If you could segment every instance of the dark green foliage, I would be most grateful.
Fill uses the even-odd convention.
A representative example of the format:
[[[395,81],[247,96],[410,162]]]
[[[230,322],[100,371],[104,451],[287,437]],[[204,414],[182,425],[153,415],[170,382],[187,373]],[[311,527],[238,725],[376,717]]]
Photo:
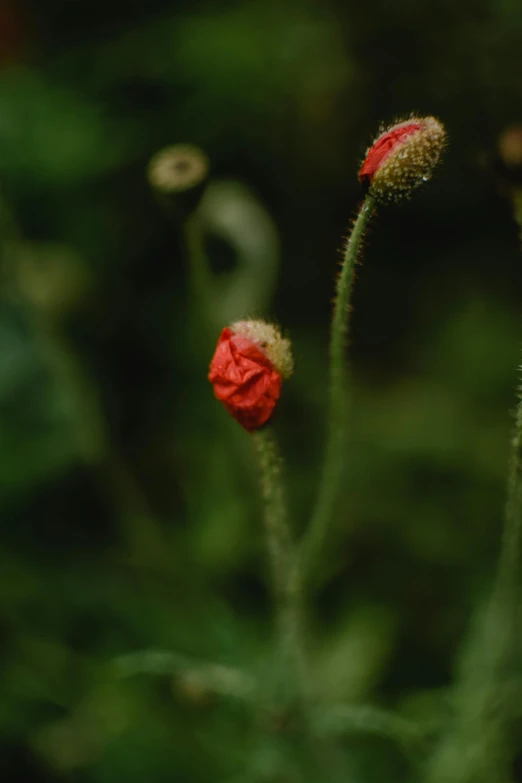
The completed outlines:
[[[20,41],[0,75],[0,504],[2,533],[0,553],[0,778],[91,783],[299,783],[418,783],[425,759],[453,719],[452,682],[467,665],[458,652],[491,585],[500,541],[521,332],[522,258],[508,200],[492,169],[497,136],[506,125],[522,121],[520,54],[522,15],[518,1],[364,3],[315,0],[191,3],[27,1],[21,10]],[[317,756],[277,702],[281,676],[273,660],[271,611],[257,478],[250,440],[215,402],[205,372],[222,323],[263,307],[293,338],[296,369],[274,421],[288,465],[289,494],[296,530],[304,529],[318,480],[325,421],[328,327],[338,247],[361,197],[356,174],[361,157],[379,125],[411,110],[440,116],[451,140],[445,166],[411,203],[378,214],[356,282],[351,330],[352,388],[348,474],[314,582],[310,651],[320,705],[315,728],[326,744],[341,736],[318,773]],[[184,230],[159,208],[146,182],[146,163],[159,148],[179,141],[202,145],[212,161],[214,177],[248,184],[228,189],[236,204],[256,205],[253,225],[242,215],[232,238],[207,215],[208,250],[230,245],[212,311],[201,317],[186,263]],[[247,257],[250,239],[266,253]],[[374,713],[348,711],[359,704],[373,704]],[[515,769],[496,783],[522,779]]]

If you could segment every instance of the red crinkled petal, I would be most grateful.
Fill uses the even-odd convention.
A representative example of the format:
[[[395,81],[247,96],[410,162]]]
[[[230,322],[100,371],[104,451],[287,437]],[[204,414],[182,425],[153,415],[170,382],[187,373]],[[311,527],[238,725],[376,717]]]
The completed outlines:
[[[370,149],[362,166],[359,173],[359,179],[361,183],[365,182],[370,184],[373,177],[376,172],[393,151],[395,147],[399,145],[414,133],[421,129],[420,123],[412,123],[391,130],[381,136]]]
[[[221,334],[210,366],[209,379],[213,385],[215,397],[224,404],[231,415],[249,432],[255,431],[270,419],[280,395],[282,381],[281,376],[263,352],[252,341],[225,328]]]

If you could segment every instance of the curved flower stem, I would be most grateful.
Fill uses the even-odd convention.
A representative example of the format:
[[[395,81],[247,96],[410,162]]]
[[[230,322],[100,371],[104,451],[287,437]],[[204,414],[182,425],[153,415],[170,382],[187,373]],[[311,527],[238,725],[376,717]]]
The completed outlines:
[[[304,644],[301,611],[301,594],[298,561],[288,522],[285,493],[282,477],[283,463],[275,436],[269,427],[260,430],[253,434],[261,471],[261,480],[264,503],[264,521],[267,545],[272,574],[272,586],[275,604],[278,641],[283,659],[286,663],[296,690],[302,697],[305,681]]]
[[[520,583],[520,565],[522,554],[522,389],[519,389],[519,398],[516,416],[515,432],[512,441],[512,450],[510,462],[505,519],[495,592],[496,601],[504,606],[511,605],[513,609],[519,604],[518,597],[518,591]]]
[[[520,690],[517,686],[520,642],[520,578],[519,574],[522,551],[522,399],[518,406],[508,483],[508,495],[502,540],[496,579],[492,593],[475,622],[462,663],[462,671],[454,691],[455,716],[446,735],[431,758],[426,771],[425,783],[485,783],[510,780],[510,730],[516,717],[516,712],[520,698]]]
[[[498,602],[502,603],[509,597],[518,607],[519,572],[522,555],[522,386],[518,387],[518,402],[510,462],[505,517],[505,521],[495,594]],[[513,195],[514,212],[522,239],[522,191],[518,190]]]
[[[456,783],[488,783],[492,780],[506,780],[510,778],[509,730],[514,720],[521,690],[515,685],[519,666],[521,616],[520,593],[520,567],[522,559],[522,388],[518,387],[519,394],[509,467],[504,525],[496,577],[492,593],[473,629],[463,662],[461,677],[455,688],[455,702],[456,712],[453,724],[428,765],[425,783],[440,783],[450,779]],[[522,236],[522,190],[512,191],[513,212]]]
[[[505,517],[496,577],[492,593],[472,633],[460,680],[455,687],[456,716],[453,725],[428,765],[425,783],[441,783],[450,779],[456,783],[488,783],[493,780],[509,780],[510,755],[509,733],[516,716],[517,705],[520,701],[520,689],[516,686],[521,638],[520,566],[522,562],[522,387],[519,387],[517,408],[508,477]],[[514,214],[522,234],[522,199],[519,192],[513,195]]]
[[[349,328],[350,300],[354,279],[354,272],[365,231],[376,207],[375,200],[368,195],[361,207],[344,250],[341,272],[337,281],[336,295],[332,320],[330,346],[329,413],[326,450],[316,504],[307,530],[302,543],[301,554],[303,571],[307,571],[320,550],[333,513],[344,468],[348,406],[347,391],[347,372],[345,358],[345,351]]]

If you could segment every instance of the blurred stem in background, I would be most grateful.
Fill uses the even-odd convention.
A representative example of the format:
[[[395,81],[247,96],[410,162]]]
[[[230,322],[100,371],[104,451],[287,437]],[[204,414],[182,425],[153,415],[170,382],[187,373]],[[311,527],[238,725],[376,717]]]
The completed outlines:
[[[148,165],[149,184],[166,213],[174,220],[183,236],[184,248],[187,256],[190,287],[191,312],[199,332],[210,332],[211,342],[226,323],[231,323],[253,315],[264,316],[271,304],[280,263],[280,243],[277,229],[270,215],[254,192],[240,182],[209,179],[210,163],[205,153],[194,145],[177,144],[165,148],[153,156]],[[206,246],[208,240],[217,242],[225,251],[227,268],[214,272]],[[206,344],[205,351],[209,353],[210,349]]]
[[[137,482],[129,466],[110,435],[100,403],[98,392],[90,375],[58,325],[49,320],[44,314],[32,308],[29,317],[33,326],[34,334],[67,402],[69,417],[78,453],[84,463],[92,469],[102,487],[114,505],[120,522],[120,530],[131,558],[135,562],[162,562],[161,552],[165,552],[163,538],[145,492]]]
[[[426,783],[489,783],[494,780],[503,783],[510,781],[513,751],[511,733],[519,710],[520,686],[517,675],[519,663],[520,639],[520,568],[522,541],[522,399],[519,399],[508,484],[508,494],[504,527],[496,579],[492,594],[481,609],[472,627],[467,647],[464,651],[458,679],[454,691],[454,718],[427,767]]]
[[[514,190],[512,194],[512,198],[514,214],[516,220],[519,227],[519,236],[522,246],[522,187]]]
[[[99,484],[114,505],[120,524],[121,533],[133,561],[140,562],[145,558],[155,562],[164,549],[161,532],[158,527],[146,496],[110,435],[100,403],[98,391],[92,378],[66,335],[62,317],[69,307],[74,305],[85,281],[73,254],[56,245],[48,247],[25,241],[18,227],[16,219],[4,199],[0,197],[0,221],[4,279],[7,291],[21,298],[25,317],[63,400],[76,454],[95,474]]]
[[[512,622],[509,635],[510,640],[517,625],[519,605],[520,569],[522,551],[522,387],[519,382],[518,391],[518,402],[508,480],[508,492],[504,528],[496,588],[497,599],[498,605],[507,604],[512,614]],[[522,237],[522,187],[513,192],[513,204],[515,217]]]
[[[197,208],[208,182],[210,164],[207,155],[195,145],[175,144],[159,151],[150,160],[147,171],[149,183],[159,202],[167,213],[181,228],[185,251],[188,261],[190,307],[189,311],[192,316],[191,331],[195,333],[201,342],[201,351],[208,351],[213,337],[213,282],[209,262],[205,251],[203,231]]]
[[[348,406],[348,389],[345,353],[349,330],[350,302],[354,279],[354,272],[366,230],[376,207],[375,201],[369,194],[361,207],[345,247],[341,270],[337,283],[330,339],[330,361],[329,400],[326,449],[316,504],[302,543],[302,568],[306,574],[312,566],[323,545],[327,530],[333,516],[345,465],[345,451],[347,442]]]
[[[522,389],[519,385],[517,408],[509,467],[506,509],[496,576],[492,593],[477,617],[462,659],[460,674],[454,693],[455,719],[428,764],[426,783],[489,783],[494,780],[503,783],[511,780],[511,768],[514,751],[511,733],[518,714],[521,694],[518,673],[521,644],[520,567],[522,559]],[[522,238],[522,189],[514,188],[511,192],[514,214]]]
[[[494,159],[494,166],[503,193],[510,199],[514,216],[519,228],[519,237],[522,245],[522,124],[516,124],[506,127],[499,137],[496,155]]]
[[[189,260],[190,292],[194,305],[192,310],[201,328],[203,328],[208,339],[213,340],[213,298],[213,283],[209,263],[205,252],[204,239],[201,223],[198,214],[194,213],[186,218],[184,225],[184,237],[187,256]]]
[[[279,270],[281,253],[278,229],[269,213],[253,190],[241,182],[225,180],[212,180],[206,190],[197,211],[204,236],[217,243],[216,252],[226,249],[225,264],[213,278],[212,314],[218,331],[226,324],[254,316],[266,316],[270,313]]]

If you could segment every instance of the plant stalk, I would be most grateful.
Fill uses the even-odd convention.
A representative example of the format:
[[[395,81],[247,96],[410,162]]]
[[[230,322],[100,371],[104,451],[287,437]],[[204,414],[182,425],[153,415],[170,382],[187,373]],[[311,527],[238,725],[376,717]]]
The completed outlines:
[[[204,332],[213,330],[214,324],[212,323],[213,303],[214,294],[213,289],[213,279],[204,243],[204,236],[200,220],[197,212],[187,217],[184,224],[184,238],[186,254],[188,259],[190,292],[197,319]]]
[[[519,570],[522,546],[522,401],[519,401],[510,466],[505,520],[496,578],[491,596],[476,619],[462,663],[460,677],[455,687],[454,696],[455,717],[446,735],[430,760],[426,770],[425,783],[489,783],[494,780],[500,783],[510,780],[511,749],[509,734],[516,717],[517,704],[520,700],[520,688],[516,677],[519,669],[520,629],[520,588]]]
[[[282,657],[286,664],[296,690],[303,696],[305,679],[305,660],[302,617],[301,584],[298,560],[289,525],[283,479],[283,462],[274,433],[269,426],[253,434],[261,472],[261,482],[264,501],[264,522],[267,546],[272,575],[272,587],[275,605],[278,641]]]
[[[345,352],[349,331],[350,303],[355,274],[355,269],[365,232],[376,207],[375,201],[369,194],[363,203],[356,219],[345,247],[341,270],[337,283],[330,338],[329,405],[328,413],[327,442],[316,504],[307,530],[302,541],[301,554],[303,573],[307,572],[321,550],[327,530],[333,515],[344,470],[348,414],[348,388]]]

